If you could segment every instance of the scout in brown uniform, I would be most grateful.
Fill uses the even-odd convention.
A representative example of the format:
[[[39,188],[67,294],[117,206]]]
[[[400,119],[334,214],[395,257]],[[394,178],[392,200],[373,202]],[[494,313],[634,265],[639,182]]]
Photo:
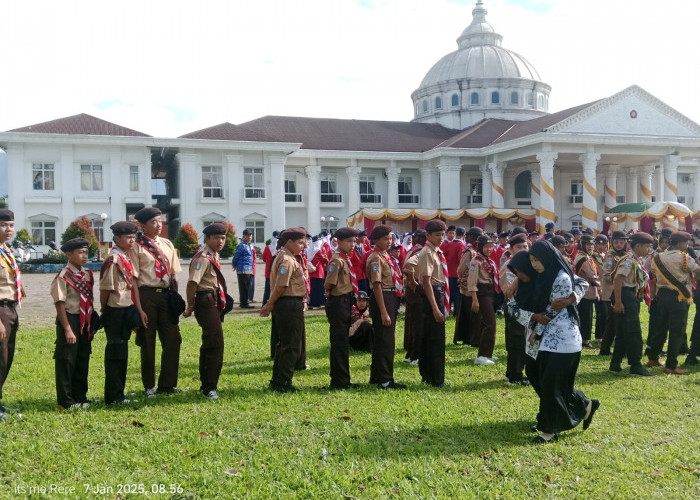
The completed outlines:
[[[131,222],[123,221],[111,225],[115,245],[103,263],[100,274],[100,300],[103,324],[107,340],[105,351],[105,404],[129,403],[124,394],[128,360],[128,343],[133,329],[148,323],[148,319],[140,305],[138,290],[133,275],[133,267],[126,253],[133,247],[138,227]]]
[[[377,384],[380,389],[403,389],[407,386],[395,382],[393,376],[393,364],[395,352],[395,324],[398,298],[397,293],[402,293],[403,286],[400,271],[387,252],[392,242],[391,227],[386,225],[376,225],[369,236],[375,243],[374,251],[368,256],[366,264],[366,273],[372,292],[370,300],[370,312],[374,329],[374,337],[370,375],[370,383]]]
[[[605,329],[609,319],[607,312],[607,306],[606,299],[604,293],[602,275],[602,271],[609,248],[609,242],[607,236],[600,234],[594,238],[594,252],[592,256],[598,266],[601,285],[600,290],[600,300],[595,303],[595,340],[599,343],[602,341]]]
[[[188,317],[194,312],[197,322],[202,330],[202,341],[199,358],[200,389],[204,396],[212,400],[218,400],[217,387],[223,364],[224,342],[222,323],[224,314],[233,307],[233,302],[227,294],[225,280],[220,270],[219,254],[225,243],[227,226],[220,223],[213,223],[204,228],[205,245],[192,259],[189,270],[189,276],[186,293],[187,307],[182,316]]]
[[[76,238],[66,242],[60,249],[68,256],[68,264],[53,280],[50,291],[57,312],[56,327],[56,345],[54,354],[57,401],[59,409],[87,407],[88,375],[91,350],[91,341],[95,331],[99,326],[99,319],[93,310],[93,294],[94,278],[92,272],[82,267],[88,262],[88,239]]]
[[[610,371],[617,372],[621,371],[621,362],[626,353],[631,374],[645,376],[654,375],[641,365],[643,340],[639,318],[640,302],[644,298],[645,290],[648,286],[648,276],[638,261],[647,255],[654,239],[648,233],[638,232],[630,236],[630,244],[633,253],[627,253],[619,259],[611,273],[613,284],[613,311],[617,316],[615,321],[617,330],[613,355],[610,365]],[[613,241],[617,238],[613,234]]]
[[[493,244],[490,238],[486,236],[480,236],[477,241],[477,256],[472,259],[469,267],[468,290],[472,300],[471,309],[478,317],[480,328],[479,350],[474,363],[478,365],[488,365],[493,364],[493,352],[495,344],[496,327],[495,308],[495,300],[497,281],[496,267],[489,257],[493,248]]]
[[[329,323],[330,345],[330,388],[335,389],[344,389],[358,387],[350,381],[349,352],[349,333],[352,315],[352,309],[355,299],[355,294],[359,292],[356,274],[352,268],[351,256],[359,230],[344,227],[337,230],[334,235],[337,239],[338,251],[334,253],[329,263],[324,286],[327,298],[325,310]]]
[[[505,342],[507,357],[505,378],[509,384],[529,385],[528,379],[522,376],[525,365],[526,328],[518,322],[509,311],[508,302],[516,293],[519,282],[516,272],[508,267],[513,255],[529,248],[529,241],[526,234],[518,234],[508,239],[509,250],[507,259],[501,263],[499,278],[499,284],[505,297],[504,311],[505,321]]]
[[[420,356],[423,327],[423,309],[421,289],[422,288],[415,275],[415,268],[418,262],[418,256],[426,241],[426,234],[424,230],[417,230],[413,235],[413,245],[410,251],[406,254],[403,267],[403,281],[406,303],[404,323],[404,347],[406,350],[406,356],[403,362],[409,362],[414,365],[418,365]]]
[[[142,308],[149,319],[148,326],[139,328],[136,337],[136,344],[141,348],[141,377],[146,397],[154,397],[157,393],[166,393],[181,392],[177,387],[180,347],[182,340],[177,320],[177,314],[173,315],[170,309],[170,290],[177,294],[176,273],[180,271],[180,263],[172,242],[159,236],[162,229],[161,211],[154,207],[146,207],[135,213],[135,218],[143,225],[144,233],[137,241],[128,254],[133,266]],[[155,371],[156,331],[161,342],[161,371],[156,389]]]
[[[602,336],[599,355],[611,355],[611,348],[618,332],[616,325],[619,316],[613,312],[612,303],[613,289],[612,270],[616,268],[618,262],[628,251],[628,235],[622,231],[613,231],[611,238],[611,249],[606,253],[601,273],[601,289],[602,299],[606,308],[606,324]],[[623,358],[625,353],[621,353]]]
[[[651,270],[651,264],[655,256],[664,252],[669,248],[671,235],[674,231],[670,228],[663,228],[659,235],[657,248],[647,256],[643,264],[650,273],[651,302],[649,306],[649,324],[646,342],[645,356],[648,356],[651,351],[650,345],[665,344],[668,329],[659,323],[659,316],[657,295],[656,278],[655,274]],[[650,360],[648,366],[660,366],[654,360]]]
[[[472,312],[472,300],[468,290],[468,277],[471,259],[476,256],[477,253],[474,246],[478,237],[483,234],[483,229],[476,227],[471,227],[466,236],[467,244],[459,263],[457,273],[458,273],[459,293],[461,294],[459,311],[456,315],[455,329],[452,343],[457,344],[460,342],[467,343],[475,347],[479,344],[478,337],[480,334],[478,320]],[[452,293],[458,293],[457,289],[452,291]]]
[[[573,263],[575,273],[587,281],[589,286],[584,296],[577,305],[580,321],[580,330],[582,338],[583,347],[591,347],[590,343],[593,325],[593,308],[595,303],[600,300],[600,294],[601,286],[598,266],[593,256],[594,243],[593,239],[590,235],[586,234],[581,236],[577,246],[578,250]]]
[[[19,269],[11,250],[6,244],[12,237],[15,229],[14,222],[14,213],[7,209],[0,209],[0,421],[8,418],[6,414],[8,410],[2,403],[3,387],[8,375],[14,358],[16,333],[19,325],[16,310],[16,306],[25,294],[21,284],[21,277]]]
[[[445,365],[445,322],[446,316],[449,312],[449,298],[447,298],[448,273],[444,255],[440,247],[444,239],[446,226],[442,220],[431,220],[426,225],[427,239],[425,247],[420,252],[416,269],[417,280],[421,283],[423,295],[423,316],[424,322],[419,367],[423,383],[439,387],[444,387]]]
[[[271,294],[267,303],[261,308],[260,315],[265,318],[272,313],[278,342],[275,348],[273,370],[270,388],[277,392],[295,392],[299,390],[292,384],[295,367],[299,360],[304,326],[304,302],[307,295],[307,282],[302,265],[297,259],[306,245],[306,232],[304,228],[295,227],[284,230],[280,236],[283,246],[278,252],[271,266]]]
[[[658,357],[662,350],[667,330],[669,333],[667,355],[664,372],[670,374],[682,375],[687,374],[687,370],[678,368],[678,356],[683,340],[686,336],[688,310],[693,298],[691,277],[700,280],[700,268],[686,252],[691,235],[686,232],[679,231],[670,235],[670,246],[667,251],[656,255],[652,262],[652,271],[656,276],[658,325],[660,333],[650,347],[648,366],[663,366]]]

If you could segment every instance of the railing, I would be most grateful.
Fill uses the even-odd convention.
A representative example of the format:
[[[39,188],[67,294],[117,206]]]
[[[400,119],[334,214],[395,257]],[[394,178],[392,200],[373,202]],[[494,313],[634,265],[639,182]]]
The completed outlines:
[[[224,198],[224,188],[220,187],[202,187],[201,192],[202,198],[217,198],[221,199]]]
[[[582,204],[583,202],[583,195],[571,195],[567,198],[569,199],[569,204],[571,205],[578,204]]]
[[[297,202],[295,203],[299,203],[303,201],[302,194],[294,193],[285,193],[285,202],[292,203]]]
[[[378,204],[382,202],[381,200],[382,200],[381,194],[360,194],[360,202],[363,203],[367,203]]]
[[[342,203],[342,194],[332,193],[321,193],[320,198],[320,202],[323,203]]]
[[[466,198],[466,203],[467,205],[474,204],[481,204],[483,199],[483,195],[467,195]]]
[[[265,199],[265,188],[255,188],[247,187],[243,189],[243,199]]]
[[[419,204],[420,202],[420,195],[416,194],[399,194],[398,197],[398,203],[401,204]]]

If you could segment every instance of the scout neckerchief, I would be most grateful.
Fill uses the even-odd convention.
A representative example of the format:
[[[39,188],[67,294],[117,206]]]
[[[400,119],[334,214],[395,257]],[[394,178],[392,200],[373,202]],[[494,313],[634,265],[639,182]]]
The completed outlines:
[[[439,255],[441,260],[445,281],[445,314],[448,314],[450,310],[450,294],[448,273],[448,269],[446,259],[444,254],[439,248],[435,248],[435,250]]]
[[[565,252],[561,252],[563,258],[567,263],[572,270],[573,270],[574,267],[572,262],[568,254],[564,251]]]
[[[392,275],[393,280],[396,291],[398,297],[403,297],[403,285],[402,276],[398,268],[398,265],[393,258],[386,253],[380,254],[389,265],[391,269]]]
[[[226,288],[225,281],[221,272],[219,263],[216,259],[212,257],[208,251],[204,254],[204,249],[197,254],[193,257],[193,261],[200,257],[206,258],[212,264],[217,280],[217,287],[219,299],[219,308],[223,311],[226,306]]]
[[[606,255],[607,254],[603,253],[594,252],[592,256],[595,261],[600,269],[602,269],[604,262],[604,260]]]
[[[357,297],[359,293],[358,280],[352,264],[350,254],[342,252],[339,252],[339,255],[346,261],[348,268],[349,276],[350,274],[351,283],[354,295]]]
[[[111,253],[116,258],[105,260],[101,268],[101,275],[106,272],[111,265],[114,263],[122,275],[127,286],[131,293],[131,297],[132,303],[136,304],[135,297],[133,274],[133,268],[131,263],[125,255],[116,246],[112,248]]]
[[[684,284],[680,282],[676,276],[670,272],[663,262],[660,254],[656,254],[653,261],[661,276],[663,276],[673,289],[678,292],[678,302],[684,302],[691,303],[693,302],[693,298]],[[687,272],[687,253],[681,252],[683,259],[683,270]]]
[[[154,240],[143,235],[136,242],[143,247],[154,258],[155,264],[155,274],[158,279],[164,281],[169,281],[170,265],[170,261]]]
[[[580,275],[581,270],[585,263],[593,259],[588,254],[582,251],[578,251],[577,256],[580,255],[584,256],[575,263],[574,270],[576,275]],[[592,262],[591,265],[593,265]]]
[[[88,339],[91,339],[93,335],[91,329],[91,317],[93,310],[93,292],[94,280],[92,272],[90,270],[74,272],[68,266],[62,279],[70,286],[78,292],[80,297],[80,330],[81,334],[87,324],[87,331]],[[82,279],[86,274],[89,278],[87,283]]]
[[[310,279],[308,272],[308,259],[306,255],[302,254],[294,257],[297,259],[298,257],[298,261],[302,270],[302,275],[304,279],[305,283],[306,292],[306,296],[309,297],[311,292]]]
[[[620,267],[626,261],[630,260],[635,269],[636,288],[636,296],[640,301],[644,300],[649,306],[651,301],[649,282],[649,275],[647,271],[635,257],[631,253],[627,253],[620,258],[614,265],[611,272],[611,279],[613,281]]]
[[[15,279],[16,293],[15,297],[18,305],[21,306],[22,292],[21,274],[16,262],[15,258],[12,252],[3,244],[0,248],[0,254],[9,268]]]
[[[495,265],[491,259],[487,257],[480,253],[473,257],[473,261],[475,259],[488,275],[493,282],[496,293],[500,293],[500,289],[499,280]]]

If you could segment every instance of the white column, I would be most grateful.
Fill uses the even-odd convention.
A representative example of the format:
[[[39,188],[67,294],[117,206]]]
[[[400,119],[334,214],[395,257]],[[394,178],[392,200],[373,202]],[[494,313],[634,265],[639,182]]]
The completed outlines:
[[[640,169],[639,186],[639,190],[640,194],[639,201],[641,202],[652,203],[652,180],[654,173],[655,169],[654,165],[640,167],[642,168]]]
[[[637,167],[632,167],[626,170],[626,188],[625,203],[638,203],[638,194],[639,176]]]
[[[398,208],[399,204],[398,193],[398,179],[402,169],[396,166],[396,161],[392,159],[390,167],[385,169],[388,181],[388,198],[384,206],[388,208]]]
[[[456,158],[443,158],[439,167],[440,191],[440,200],[439,207],[447,209],[456,209],[460,207],[460,178],[461,166]]]
[[[57,238],[68,226],[76,217],[75,208],[75,197],[80,189],[80,175],[74,163],[73,145],[63,145],[60,150],[60,165],[57,165],[57,172],[58,178],[56,182],[60,179],[60,191],[62,202],[60,209],[60,214],[55,214],[61,218],[60,223],[62,227],[57,224]],[[105,224],[105,237],[108,232],[109,225]],[[10,185],[14,185],[11,178],[9,180]],[[8,168],[8,175],[13,169]],[[8,167],[10,167],[12,163],[8,163]]]
[[[660,201],[676,202],[678,190],[677,187],[677,169],[680,162],[680,155],[676,154],[663,156],[664,174],[664,196],[663,200],[656,200]]]
[[[482,207],[487,208],[492,208],[492,173],[487,162],[479,166],[479,168],[482,175]]]
[[[245,214],[241,213],[239,200],[243,197],[240,194],[240,188],[243,184],[244,177],[242,167],[242,155],[238,154],[226,154],[224,157],[227,184],[225,187],[225,196],[227,197],[228,213],[226,215],[227,220],[233,224],[239,235],[244,227],[244,222],[243,218]]]
[[[664,201],[664,176],[665,178],[664,170],[664,166],[662,162],[656,170],[655,173],[656,176],[654,184],[655,188],[654,191],[654,195],[657,202]]]
[[[424,164],[425,165],[419,168],[420,173],[421,193],[421,207],[426,208],[438,208],[433,205],[432,200],[431,192],[432,192],[431,182],[432,176],[432,167]]]
[[[199,168],[199,156],[190,150],[182,150],[177,155],[179,168],[180,206],[180,215],[181,225],[189,223],[200,233],[201,231],[201,220],[198,219],[197,208],[197,203],[201,196],[201,189],[202,185],[201,172]]]
[[[597,191],[596,167],[601,155],[593,152],[588,152],[579,156],[579,160],[582,162],[583,172],[583,182],[584,186],[583,195],[582,220],[582,224],[584,228],[590,228],[597,232],[599,227],[598,222]]]
[[[346,168],[346,174],[347,174],[349,183],[348,188],[348,201],[347,205],[348,209],[348,216],[360,210],[360,204],[359,179],[361,171],[361,167],[357,166],[357,160],[351,160],[351,166]]]
[[[320,178],[321,166],[314,164],[307,166],[305,170],[308,178],[307,219],[307,226],[306,228],[309,234],[318,234],[320,231]]]
[[[548,222],[554,222],[556,217],[554,210],[554,203],[553,174],[555,161],[558,157],[557,152],[544,152],[536,154],[536,157],[540,165],[540,221],[543,226]]]
[[[273,230],[286,227],[285,212],[285,195],[284,188],[285,166],[286,156],[282,154],[270,154],[269,158],[270,164],[270,176],[268,180],[268,191],[266,194],[268,200],[270,212],[270,217],[266,229],[266,235],[271,234]]]
[[[540,184],[540,177],[539,166],[532,165],[530,166],[531,174],[531,207],[535,209],[536,217],[536,230],[542,233],[543,227],[541,223],[539,212],[540,202],[540,195],[541,191]]]
[[[692,210],[695,212],[700,211],[700,167],[697,167],[694,176],[694,197]]]
[[[610,165],[605,172],[605,206],[604,210],[606,213],[617,204],[617,178],[618,166]]]
[[[108,190],[110,197],[110,207],[109,211],[111,222],[110,226],[116,222],[126,220],[126,213],[124,199],[122,193],[127,192],[126,186],[124,184],[125,180],[128,180],[128,171],[125,172],[124,166],[122,164],[122,153],[119,147],[110,148],[109,155],[109,172],[110,184]],[[112,235],[107,226],[105,229],[105,239],[109,233],[109,239],[106,241],[111,241]]]
[[[504,208],[505,204],[504,179],[504,172],[506,168],[506,163],[497,161],[489,164],[491,172],[491,176],[492,180],[491,185],[492,196],[491,201],[491,206],[495,208]]]
[[[144,154],[143,159],[139,165],[139,179],[140,187],[143,186],[141,190],[144,194],[145,205],[152,205],[151,173],[151,152],[149,148],[144,148]]]
[[[26,218],[25,200],[27,188],[32,186],[32,165],[29,163],[25,165],[24,145],[13,143],[8,145],[6,150],[7,158],[8,198],[7,200],[8,208],[14,212],[15,216],[16,231],[26,227],[29,229],[29,222]],[[71,182],[75,182],[72,173],[65,173],[62,168],[59,174],[64,181],[62,182],[69,184],[70,204],[72,206],[74,202],[72,195],[72,186]],[[57,227],[57,237],[63,232],[61,228]],[[64,200],[63,207],[67,204],[64,196]],[[62,195],[63,196],[66,191],[64,189]]]

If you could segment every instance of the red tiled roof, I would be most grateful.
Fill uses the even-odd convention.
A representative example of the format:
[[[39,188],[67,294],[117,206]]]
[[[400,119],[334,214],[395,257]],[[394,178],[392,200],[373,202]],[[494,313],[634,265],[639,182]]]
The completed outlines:
[[[301,142],[303,149],[404,152],[421,152],[429,150],[459,132],[439,125],[411,122],[399,122],[296,117],[266,116],[238,125],[243,128],[288,142]]]
[[[20,132],[57,134],[80,135],[118,136],[133,137],[152,137],[148,135],[83,113],[76,115],[11,130],[8,132]]]
[[[196,131],[188,133],[179,137],[180,138],[211,140],[249,141],[266,142],[284,142],[271,137],[227,122]]]

